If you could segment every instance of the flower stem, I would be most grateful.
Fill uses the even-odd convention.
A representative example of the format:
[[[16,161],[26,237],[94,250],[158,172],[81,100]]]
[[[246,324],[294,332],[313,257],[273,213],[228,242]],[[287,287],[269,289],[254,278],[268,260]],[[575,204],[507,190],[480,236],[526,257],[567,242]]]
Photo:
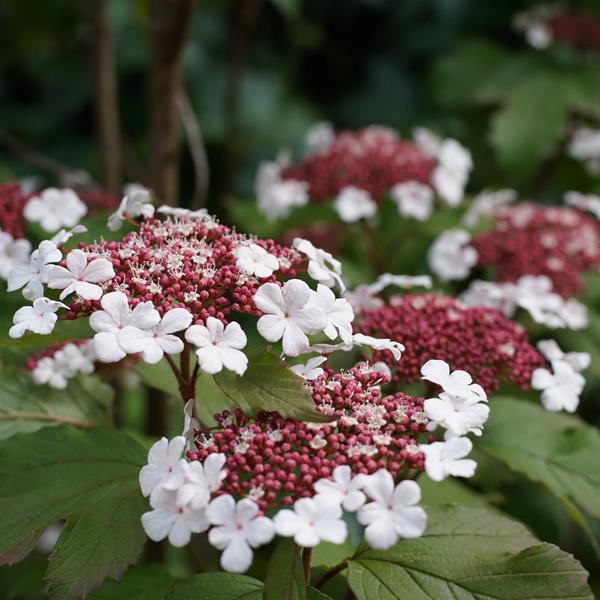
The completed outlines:
[[[312,548],[304,547],[302,554],[302,561],[305,581],[307,586],[310,584],[311,562],[312,556]]]
[[[347,561],[345,560],[340,563],[324,574],[317,582],[314,587],[317,589],[321,589],[323,587],[332,579],[339,573],[344,570],[347,566]]]

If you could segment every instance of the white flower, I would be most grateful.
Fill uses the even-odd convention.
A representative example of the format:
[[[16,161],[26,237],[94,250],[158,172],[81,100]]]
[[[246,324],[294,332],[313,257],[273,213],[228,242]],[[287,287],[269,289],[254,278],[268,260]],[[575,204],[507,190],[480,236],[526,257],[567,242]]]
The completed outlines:
[[[248,360],[245,354],[240,350],[246,346],[247,338],[240,325],[236,322],[231,322],[226,326],[219,320],[213,317],[207,317],[206,326],[198,325],[191,326],[185,333],[186,340],[198,347],[196,354],[201,368],[204,372],[212,374],[220,372],[224,367],[242,376],[247,368]]]
[[[127,296],[121,292],[111,292],[102,296],[101,302],[102,310],[94,312],[89,319],[90,325],[96,333],[93,340],[94,344],[94,350],[99,360],[103,362],[117,362],[126,356],[127,352],[121,346],[119,340],[119,333],[128,326],[143,330],[149,330],[160,322],[160,315],[151,302],[140,302],[132,311],[129,305]]]
[[[559,312],[559,315],[562,319],[566,327],[573,330],[579,330],[587,327],[588,323],[587,310],[586,306],[574,298],[570,298],[564,302],[562,307]]]
[[[118,231],[126,218],[135,218],[140,216],[149,217],[153,216],[155,210],[151,203],[152,199],[150,192],[145,189],[135,189],[125,195],[122,199],[117,211],[110,215],[106,226],[112,231]]]
[[[377,292],[373,290],[372,285],[366,284],[361,284],[351,291],[347,291],[344,295],[345,297],[350,303],[356,313],[359,313],[380,308],[384,305],[383,300],[376,296]]]
[[[336,298],[333,292],[326,286],[318,284],[317,288],[316,301],[325,313],[326,317],[327,323],[323,331],[330,340],[334,340],[339,336],[345,343],[350,343],[352,339],[352,324],[354,317],[354,313],[351,305],[345,298]]]
[[[333,142],[335,138],[335,132],[331,123],[324,121],[313,124],[308,130],[305,135],[305,143],[309,150],[314,151],[312,152],[326,150]]]
[[[354,186],[347,186],[340,191],[334,202],[334,207],[340,219],[346,223],[355,223],[362,219],[374,216],[377,211],[377,204],[366,191]]]
[[[336,544],[341,544],[345,541],[347,534],[347,525],[342,519],[342,510],[340,504],[329,500],[322,496],[317,496],[310,498],[301,498],[294,503],[294,510],[284,509],[279,511],[274,518],[275,531],[280,535],[286,537],[293,537],[295,542],[302,547],[316,547],[322,540]]]
[[[480,385],[473,382],[471,375],[465,371],[461,370],[456,370],[450,373],[450,367],[445,361],[433,359],[426,362],[421,368],[422,379],[435,383],[441,387],[447,393],[457,397],[475,401],[485,401],[487,397],[486,393]]]
[[[35,383],[39,385],[46,384],[55,389],[66,389],[69,379],[73,377],[78,373],[91,374],[94,370],[93,354],[90,351],[91,344],[88,343],[80,345],[72,343],[68,343],[55,352],[53,356],[44,357],[38,361],[32,372],[32,378]]]
[[[237,573],[243,573],[250,567],[253,557],[252,549],[268,543],[273,539],[275,532],[273,522],[265,516],[259,516],[259,507],[255,502],[247,498],[242,499],[236,503],[231,495],[223,495],[214,499],[207,508],[206,513],[211,524],[215,526],[209,532],[209,542],[219,550],[223,550],[220,561],[221,567],[226,571]]]
[[[551,339],[547,339],[545,340],[540,340],[537,344],[537,348],[546,359],[551,362],[557,360],[561,360],[568,363],[576,372],[580,372],[588,368],[591,362],[590,354],[586,352],[572,352],[564,353],[555,340]]]
[[[43,230],[50,232],[56,231],[63,227],[74,227],[87,214],[87,207],[72,189],[47,188],[38,195],[29,199],[24,207],[23,214],[28,221],[39,223]]]
[[[0,279],[8,280],[10,272],[17,267],[26,267],[29,263],[31,248],[30,242],[24,238],[15,240],[9,233],[0,230]]]
[[[435,442],[428,444],[423,444],[419,446],[419,450],[425,455],[425,469],[428,476],[434,481],[441,481],[448,476],[462,477],[469,478],[474,475],[477,464],[474,460],[465,458],[471,451],[473,446],[471,440],[465,437],[453,437],[444,442]]]
[[[511,189],[502,189],[497,191],[487,190],[483,191],[473,198],[470,206],[463,216],[462,221],[465,226],[469,227],[473,227],[477,226],[482,218],[491,218],[499,207],[515,202],[517,195],[516,191]]]
[[[241,271],[249,275],[254,275],[260,278],[272,276],[273,272],[279,269],[279,260],[259,245],[253,244],[242,245],[234,249],[232,253],[236,258],[236,267]]]
[[[63,290],[59,296],[61,300],[70,294],[74,292],[86,300],[99,300],[103,293],[102,287],[95,284],[111,280],[115,275],[112,263],[105,258],[96,258],[89,261],[82,250],[76,249],[68,253],[66,260],[66,267],[54,265],[48,267],[47,276],[48,288]]]
[[[165,489],[177,490],[177,503],[181,506],[190,506],[195,509],[205,508],[209,503],[211,494],[219,489],[223,480],[228,473],[223,469],[226,459],[225,454],[209,454],[202,464],[198,461],[187,462],[182,460],[181,466],[184,479],[183,484],[175,480],[167,481],[164,485]]]
[[[396,204],[400,215],[421,221],[425,221],[430,217],[433,207],[433,191],[429,186],[416,181],[410,181],[396,184],[390,189],[390,195]]]
[[[505,284],[499,284],[492,282],[476,280],[471,282],[470,286],[459,296],[460,301],[469,306],[481,306],[489,308],[496,308],[501,309],[508,318],[513,316],[517,306],[515,301],[507,296]]]
[[[353,334],[352,341],[354,345],[366,345],[377,351],[388,350],[391,352],[396,361],[400,360],[401,354],[406,348],[399,342],[384,338],[376,338],[358,333],[360,334]]]
[[[304,379],[309,380],[315,380],[323,374],[324,370],[318,366],[327,361],[327,358],[322,356],[318,356],[308,360],[306,364],[298,364],[291,367],[292,371]]]
[[[470,152],[455,140],[451,139],[447,139],[442,141],[437,152],[438,164],[432,174],[432,182],[434,187],[440,196],[451,206],[456,206],[460,203],[469,174],[473,164]]]
[[[68,241],[76,234],[84,233],[87,232],[87,228],[83,225],[78,225],[68,230],[62,229],[55,234],[50,240],[58,247],[62,246]]]
[[[60,308],[67,308],[63,303],[50,300],[44,296],[33,301],[33,305],[19,308],[15,313],[13,317],[13,325],[9,331],[10,338],[21,338],[27,330],[37,334],[46,335],[51,333],[56,323],[57,319],[56,311]]]
[[[173,207],[166,205],[161,205],[155,212],[174,217],[188,217],[206,220],[212,219],[213,218],[208,216],[208,211],[205,209],[200,209],[193,211],[189,209],[178,207]]]
[[[399,275],[388,273],[382,273],[374,283],[370,284],[371,291],[377,294],[387,287],[394,286],[404,289],[414,287],[423,287],[429,289],[432,287],[432,281],[430,276],[426,275],[413,276],[405,275]]]
[[[182,352],[184,347],[183,341],[173,334],[188,328],[192,320],[192,314],[185,308],[173,308],[164,314],[160,322],[151,328],[142,330],[134,326],[126,326],[118,333],[118,342],[120,346],[126,353],[131,354],[141,353],[145,363],[156,364],[163,358],[164,354],[178,354]]]
[[[552,372],[545,369],[539,368],[533,372],[531,384],[534,389],[542,390],[541,400],[546,410],[556,412],[564,409],[568,412],[575,412],[579,403],[579,397],[585,385],[585,380],[581,374],[575,371],[570,364],[562,360],[552,360]]]
[[[365,539],[372,548],[384,550],[390,548],[397,542],[399,537],[406,538],[413,538],[420,537],[425,530],[427,522],[427,516],[424,510],[417,505],[421,498],[421,493],[418,484],[411,480],[402,481],[395,487],[391,474],[386,470],[381,469],[367,478],[364,489],[373,501],[361,507],[357,514],[358,521],[365,526]]]
[[[184,406],[184,423],[183,430],[181,435],[186,439],[186,451],[191,449],[194,447],[195,437],[195,432],[200,429],[200,422],[194,417],[195,399],[189,399]]]
[[[139,475],[139,482],[143,496],[150,496],[154,491],[162,486],[174,475],[177,464],[181,458],[186,442],[184,436],[178,436],[169,441],[166,437],[163,437],[152,446],[148,453],[148,464],[141,468]]]
[[[281,178],[281,171],[286,162],[285,158],[280,157],[276,162],[266,162],[261,164],[258,169],[255,187],[258,200],[258,207],[268,220],[274,220],[286,217],[290,214],[292,208],[305,205],[309,199],[308,190],[310,186],[306,182],[294,180],[285,180]]]
[[[32,301],[42,296],[44,292],[43,284],[47,282],[47,277],[50,264],[60,261],[62,257],[62,253],[53,242],[46,240],[41,242],[38,248],[32,253],[28,264],[18,265],[13,268],[9,273],[7,290],[10,292],[23,288],[23,296],[27,299]]]
[[[345,286],[341,278],[342,267],[341,262],[334,258],[330,253],[315,247],[310,241],[300,238],[293,239],[293,247],[299,252],[305,255],[309,259],[308,266],[308,275],[314,280],[326,286],[331,288],[337,283],[342,293],[345,291]]]
[[[479,437],[482,433],[482,426],[488,419],[490,410],[487,405],[472,398],[459,397],[443,392],[436,398],[430,398],[424,401],[424,413],[431,421],[429,428],[434,428],[439,425],[445,428],[448,436],[462,436],[472,432]]]
[[[469,274],[472,267],[476,264],[478,257],[477,251],[473,247],[468,245],[470,240],[470,235],[467,231],[459,229],[450,229],[438,236],[428,251],[428,259],[429,265],[432,270],[442,281],[459,280],[465,279]]]
[[[313,300],[315,293],[301,280],[294,279],[288,281],[281,287],[275,283],[268,283],[261,286],[254,295],[254,301],[257,308],[264,313],[258,321],[257,328],[262,337],[271,342],[275,342],[282,339],[283,351],[287,356],[297,356],[308,349],[308,342],[307,333],[316,333],[322,331],[327,325],[327,321],[324,311]]]
[[[182,547],[190,543],[191,533],[200,533],[208,530],[209,524],[205,509],[194,509],[190,506],[179,506],[177,502],[177,492],[160,488],[151,496],[150,503],[153,510],[142,514],[141,521],[144,529],[149,538],[155,541],[160,541],[168,537],[170,543],[176,547]]]
[[[356,512],[366,501],[366,497],[362,489],[365,483],[365,476],[360,474],[353,477],[350,466],[342,465],[335,468],[332,475],[334,479],[323,478],[317,481],[314,485],[315,491],[321,496],[341,505],[343,509],[349,512]]]

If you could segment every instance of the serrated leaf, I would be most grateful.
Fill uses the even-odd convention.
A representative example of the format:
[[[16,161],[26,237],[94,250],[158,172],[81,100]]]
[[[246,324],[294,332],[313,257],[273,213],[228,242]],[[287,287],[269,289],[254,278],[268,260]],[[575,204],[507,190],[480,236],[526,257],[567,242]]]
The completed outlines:
[[[600,470],[594,467],[600,455],[600,433],[577,418],[563,414],[546,412],[540,405],[509,398],[494,398],[489,420],[485,427],[485,435],[475,443],[479,449],[529,478],[544,485],[560,498],[564,498],[595,517],[600,517]]]
[[[95,377],[82,377],[70,380],[66,390],[54,390],[46,386],[35,385],[29,374],[10,369],[0,369],[0,440],[18,433],[32,432],[46,426],[66,424],[89,428],[95,425],[106,425],[110,423],[111,416],[112,388]]]
[[[392,549],[385,551],[363,549],[349,561],[348,581],[358,600],[495,600],[516,600],[538,598],[564,600],[591,600],[593,596],[587,582],[587,573],[575,559],[555,546],[539,542],[520,524],[484,510],[455,507],[429,509],[429,522],[426,532],[421,538],[400,541]]]
[[[269,561],[265,578],[263,600],[306,600],[307,594],[301,555],[302,550],[291,540],[282,540],[276,547]]]
[[[146,538],[140,523],[140,515],[148,507],[139,489],[138,478],[140,468],[146,461],[144,449],[128,436],[115,430],[100,428],[82,430],[70,427],[43,428],[36,433],[15,435],[4,442],[0,447],[0,564],[12,564],[22,559],[31,551],[40,535],[50,525],[64,519],[67,523],[50,558],[46,576],[50,585],[49,592],[51,598],[65,600],[85,596],[107,578],[117,578],[138,558]]]
[[[263,585],[261,581],[247,576],[228,573],[206,573],[191,577],[180,583],[176,584],[165,599],[170,600],[263,600]]]
[[[227,397],[249,415],[255,415],[260,411],[276,411],[284,417],[305,421],[322,422],[330,420],[328,417],[316,411],[313,400],[302,379],[292,372],[280,358],[270,351],[266,350],[250,358],[248,368],[244,375],[240,377],[229,371],[224,370],[214,376],[215,382]]]
[[[552,73],[539,73],[514,87],[503,106],[497,111],[492,120],[490,136],[490,140],[497,153],[500,163],[508,170],[522,180],[531,176],[541,161],[549,157],[556,149],[560,140],[565,132],[568,122],[570,93],[568,88],[564,88]]]

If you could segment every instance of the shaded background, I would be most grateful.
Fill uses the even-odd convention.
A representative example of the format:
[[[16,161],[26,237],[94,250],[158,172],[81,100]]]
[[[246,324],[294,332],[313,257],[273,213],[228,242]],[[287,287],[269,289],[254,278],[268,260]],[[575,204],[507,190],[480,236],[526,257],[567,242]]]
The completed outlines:
[[[562,114],[564,77],[582,79],[580,103],[589,104],[584,118],[597,117],[600,79],[595,56],[580,57],[560,49],[541,53],[528,48],[521,34],[512,31],[511,18],[530,4],[514,0],[482,3],[475,0],[252,0],[229,1],[203,0],[193,10],[184,56],[184,86],[205,142],[210,170],[209,208],[220,213],[226,195],[252,196],[254,171],[260,160],[273,157],[282,146],[298,147],[309,124],[326,118],[339,127],[356,127],[373,123],[392,125],[408,136],[413,126],[426,125],[466,143],[473,151],[476,166],[469,189],[513,185],[524,193],[551,198],[564,188],[594,189],[596,183],[584,174],[582,167],[568,160],[558,164],[553,155],[569,124]],[[96,39],[88,3],[54,0],[34,4],[20,0],[4,0],[0,6],[1,55],[0,104],[0,179],[5,180],[41,174],[45,185],[56,181],[56,174],[36,167],[29,158],[15,155],[14,138],[47,157],[88,173],[102,183],[101,154],[94,117],[98,98],[93,61]],[[148,33],[151,17],[145,0],[106,0],[108,32],[114,42],[123,143],[122,180],[149,183],[149,58]],[[186,140],[182,136],[181,204],[188,205],[195,186],[194,167]],[[518,79],[505,76],[494,83],[494,76],[508,64]],[[583,2],[575,6],[598,12],[598,2]],[[533,81],[530,91],[519,92],[519,84]],[[495,87],[495,92],[480,94],[480,85]]]

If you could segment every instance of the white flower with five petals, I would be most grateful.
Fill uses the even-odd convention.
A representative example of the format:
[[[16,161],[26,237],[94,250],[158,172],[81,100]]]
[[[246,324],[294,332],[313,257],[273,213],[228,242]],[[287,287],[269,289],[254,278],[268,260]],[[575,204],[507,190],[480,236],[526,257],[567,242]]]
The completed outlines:
[[[61,261],[62,253],[52,241],[45,240],[40,243],[38,248],[30,255],[29,264],[16,265],[9,273],[7,291],[10,292],[23,288],[23,296],[27,299],[32,301],[43,296],[44,291],[43,284],[47,282],[47,277],[50,264]]]
[[[372,548],[384,550],[390,548],[396,543],[399,537],[406,538],[418,538],[424,533],[427,522],[427,516],[423,508],[416,506],[422,497],[418,484],[411,480],[402,481],[396,487],[390,472],[382,469],[367,478],[364,489],[373,501],[368,503],[360,508],[357,514],[358,522],[366,526],[364,535],[366,540]]]
[[[423,444],[419,446],[419,450],[425,455],[425,469],[428,476],[434,481],[441,481],[449,476],[469,478],[474,475],[477,464],[474,460],[465,458],[471,451],[473,446],[471,440],[465,437],[453,437],[444,442],[435,442],[428,444]]]
[[[350,343],[352,339],[352,324],[354,317],[354,313],[351,304],[345,298],[336,298],[334,294],[329,288],[324,285],[319,284],[317,287],[316,300],[319,305],[326,315],[327,324],[323,331],[330,340],[334,340],[339,336],[345,343]]]
[[[181,506],[190,506],[195,509],[205,508],[208,504],[212,493],[218,490],[227,473],[224,469],[226,458],[224,454],[211,454],[201,463],[197,461],[187,462],[181,461],[181,473],[184,479],[183,483],[175,479],[168,481],[163,485],[167,489],[177,491],[177,503]]]
[[[543,405],[546,410],[554,412],[564,410],[571,413],[575,412],[579,403],[579,397],[585,385],[585,380],[581,374],[575,371],[571,365],[563,360],[554,360],[552,363],[552,372],[546,369],[538,368],[533,372],[531,384],[534,389],[542,391],[541,400]]]
[[[186,441],[183,436],[178,436],[169,441],[166,437],[163,437],[152,446],[148,453],[148,464],[141,468],[139,475],[139,481],[143,496],[149,496],[156,490],[162,487],[165,483],[171,479],[176,472],[177,466],[181,458],[185,445]]]
[[[19,308],[15,313],[13,317],[13,325],[9,331],[10,338],[21,338],[27,330],[37,334],[46,335],[51,333],[55,325],[58,318],[56,313],[59,308],[67,308],[63,303],[51,300],[44,297],[34,300],[33,305]]]
[[[333,470],[332,479],[327,478],[323,478],[317,481],[314,485],[314,489],[320,496],[325,497],[341,505],[343,509],[349,512],[356,512],[366,501],[366,496],[362,490],[366,480],[366,476],[359,474],[353,477],[352,472],[350,467],[346,465],[340,465]]]
[[[270,277],[280,266],[277,257],[269,253],[262,247],[256,244],[249,244],[241,245],[234,249],[232,253],[236,259],[236,266],[241,272],[261,278]]]
[[[561,349],[556,341],[552,339],[547,339],[545,340],[540,340],[537,344],[537,348],[546,359],[551,362],[557,360],[561,360],[568,363],[576,372],[580,372],[588,368],[591,363],[591,357],[589,353],[585,352],[568,352],[566,353]]]
[[[433,190],[429,186],[416,181],[409,181],[395,184],[390,191],[390,195],[396,204],[400,215],[420,221],[425,221],[430,217],[433,207]]]
[[[460,229],[451,229],[442,233],[433,243],[428,252],[428,260],[431,270],[443,281],[462,280],[468,277],[472,267],[476,264],[478,257],[476,249],[469,245],[470,235],[467,231]]]
[[[317,356],[308,360],[306,364],[298,364],[291,367],[292,371],[304,379],[311,381],[316,379],[322,375],[324,371],[320,366],[322,363],[326,362],[327,358],[323,356]]]
[[[240,350],[246,346],[247,338],[240,325],[236,322],[231,322],[226,326],[219,320],[213,317],[207,317],[206,326],[198,325],[191,326],[185,333],[186,340],[199,348],[196,352],[200,367],[204,372],[212,374],[220,372],[224,367],[242,376],[247,368],[248,360],[245,354]]]
[[[129,326],[143,331],[151,329],[160,322],[160,315],[150,301],[138,303],[132,311],[129,305],[128,298],[123,292],[111,292],[103,295],[101,301],[102,310],[92,313],[89,320],[91,328],[97,333],[93,339],[95,353],[100,361],[109,363],[117,362],[125,357],[127,353],[120,344],[119,335],[125,327]]]
[[[47,188],[38,195],[31,197],[24,206],[23,214],[28,221],[38,223],[46,232],[53,232],[58,230],[62,227],[74,227],[87,214],[87,207],[73,190],[68,188],[61,189],[53,188]]]
[[[471,399],[475,401],[485,401],[487,397],[486,393],[480,385],[473,382],[471,375],[465,371],[461,370],[450,371],[450,367],[444,360],[433,359],[426,362],[421,368],[422,379],[435,383],[441,387],[447,393],[454,396],[467,399]]]
[[[185,308],[173,308],[165,313],[159,323],[148,329],[143,329],[133,326],[126,326],[118,333],[118,343],[125,352],[129,354],[141,353],[143,361],[150,364],[156,364],[162,359],[165,353],[170,355],[182,353],[184,346],[183,341],[177,336],[172,334],[188,328],[192,320],[192,314]]]
[[[293,537],[297,544],[304,547],[315,547],[322,541],[340,544],[345,541],[347,534],[347,525],[342,519],[342,510],[340,504],[325,497],[318,495],[312,498],[302,498],[294,502],[294,510],[284,509],[279,511],[274,518],[275,531],[279,535],[286,537]]]
[[[208,530],[209,524],[205,509],[195,509],[190,506],[180,506],[177,502],[177,492],[163,488],[158,488],[150,499],[150,504],[153,510],[142,514],[141,521],[144,529],[149,538],[155,541],[160,541],[168,537],[169,542],[176,547],[186,546],[190,541],[192,533],[200,533]]]
[[[287,356],[297,356],[309,348],[307,333],[316,333],[321,331],[328,325],[325,313],[322,309],[314,300],[315,294],[306,283],[300,280],[294,279],[286,282],[282,287],[275,283],[268,283],[261,286],[254,295],[254,301],[257,308],[264,313],[258,321],[257,328],[262,337],[271,342],[275,342],[282,339],[283,351]]]
[[[428,429],[434,429],[438,426],[445,428],[447,437],[462,436],[472,432],[479,437],[482,433],[482,427],[489,417],[490,407],[473,397],[468,398],[455,396],[444,391],[436,398],[425,399],[424,408],[425,415],[432,421],[428,425]]]
[[[258,505],[250,499],[245,498],[237,502],[228,494],[217,497],[211,502],[206,511],[210,523],[214,525],[209,532],[209,542],[219,550],[223,550],[220,560],[221,567],[226,571],[237,573],[243,573],[250,567],[253,557],[252,549],[268,543],[273,539],[275,532],[273,522],[269,518],[260,515]]]
[[[375,215],[377,211],[377,205],[368,192],[354,186],[347,186],[341,190],[334,202],[334,207],[340,219],[346,223],[354,223],[360,221],[361,219],[371,217]]]
[[[61,300],[73,292],[77,293],[80,297],[86,300],[99,300],[103,293],[102,287],[96,284],[111,280],[115,275],[112,263],[105,258],[95,258],[89,261],[82,250],[76,249],[68,253],[66,260],[66,267],[54,265],[48,267],[47,278],[48,287],[52,289],[62,289],[60,296]]]

